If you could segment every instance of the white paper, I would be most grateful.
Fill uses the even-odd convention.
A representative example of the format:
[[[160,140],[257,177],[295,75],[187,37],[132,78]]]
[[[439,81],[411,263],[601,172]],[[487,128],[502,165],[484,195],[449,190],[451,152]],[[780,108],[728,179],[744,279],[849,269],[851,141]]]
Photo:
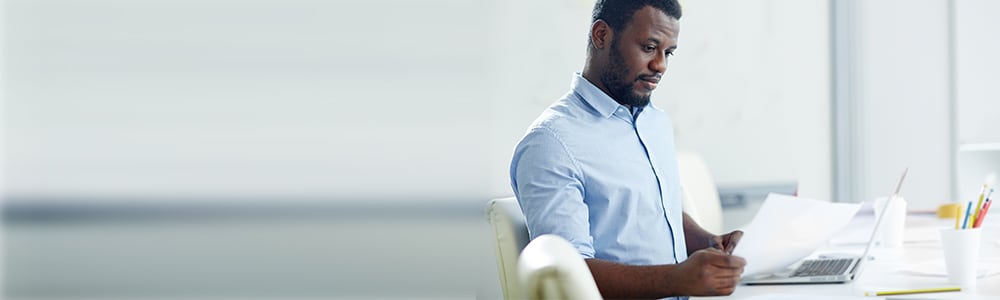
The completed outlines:
[[[806,257],[828,241],[831,237],[845,226],[859,210],[861,205],[856,203],[833,203],[772,193],[767,197],[751,223],[743,229],[744,233],[733,254],[744,258],[748,261],[744,271],[744,276],[752,276],[758,274],[770,273],[784,269],[799,260]]]
[[[946,277],[946,272],[944,260],[939,259],[904,265],[900,271],[901,273],[910,275],[936,277]],[[978,280],[980,279],[1000,274],[1000,261],[993,259],[981,259],[976,272]]]

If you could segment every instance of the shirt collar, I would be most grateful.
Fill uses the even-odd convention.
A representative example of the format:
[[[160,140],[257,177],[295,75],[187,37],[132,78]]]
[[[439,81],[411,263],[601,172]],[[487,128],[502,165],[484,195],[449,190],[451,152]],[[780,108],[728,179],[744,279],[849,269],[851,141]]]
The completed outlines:
[[[620,104],[595,85],[585,78],[579,73],[575,73],[571,85],[573,91],[581,97],[583,101],[595,109],[598,113],[606,118],[613,116],[617,109],[621,108],[634,118],[645,108],[640,108],[634,114],[625,106]],[[651,106],[651,103],[646,105]]]
[[[583,101],[595,109],[598,113],[606,118],[611,117],[619,107],[624,107],[618,103],[579,73],[575,73],[571,84],[572,90],[581,97]]]

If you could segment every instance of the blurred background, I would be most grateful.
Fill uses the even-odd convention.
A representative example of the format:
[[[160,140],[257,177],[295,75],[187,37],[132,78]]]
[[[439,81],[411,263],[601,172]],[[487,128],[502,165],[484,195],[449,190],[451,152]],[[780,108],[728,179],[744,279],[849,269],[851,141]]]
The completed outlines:
[[[514,145],[540,112],[567,91],[573,73],[582,70],[593,0],[274,1],[270,0],[5,0],[0,7],[0,72],[2,228],[2,297],[9,299],[239,299],[497,298],[501,296],[485,205],[488,199],[512,195],[507,170]],[[911,168],[903,191],[911,210],[933,210],[941,203],[972,200],[987,176],[1000,170],[1000,57],[1000,42],[996,38],[1000,2],[985,0],[874,0],[713,0],[684,2],[679,48],[652,102],[672,115],[679,150],[701,153],[719,188],[727,230],[746,223],[767,192],[781,192],[830,201],[861,202],[887,194],[903,167]]]

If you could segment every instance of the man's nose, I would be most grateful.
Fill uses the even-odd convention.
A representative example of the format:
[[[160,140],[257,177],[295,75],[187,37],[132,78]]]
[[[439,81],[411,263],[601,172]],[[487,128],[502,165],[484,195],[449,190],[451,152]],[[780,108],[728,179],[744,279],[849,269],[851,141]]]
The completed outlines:
[[[659,73],[665,73],[667,61],[667,57],[666,53],[661,53],[654,58],[649,64],[650,70]]]

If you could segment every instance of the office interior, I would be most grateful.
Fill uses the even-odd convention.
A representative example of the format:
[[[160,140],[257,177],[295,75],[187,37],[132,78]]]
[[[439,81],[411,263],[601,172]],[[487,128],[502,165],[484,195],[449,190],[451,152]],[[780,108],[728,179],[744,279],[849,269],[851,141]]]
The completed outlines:
[[[0,86],[2,101],[2,274],[2,296],[7,299],[397,299],[501,299],[491,232],[484,213],[488,199],[512,196],[507,172],[513,147],[539,113],[568,90],[572,74],[582,69],[593,0],[272,1],[131,1],[3,0]],[[995,39],[1000,2],[984,0],[715,0],[683,2],[679,47],[651,101],[672,116],[678,150],[700,154],[718,187],[725,230],[747,223],[767,193],[774,192],[833,202],[863,202],[887,195],[902,169],[910,168],[902,194],[913,211],[932,211],[942,204],[973,200],[989,176],[1000,171],[1000,57],[1000,41]]]

